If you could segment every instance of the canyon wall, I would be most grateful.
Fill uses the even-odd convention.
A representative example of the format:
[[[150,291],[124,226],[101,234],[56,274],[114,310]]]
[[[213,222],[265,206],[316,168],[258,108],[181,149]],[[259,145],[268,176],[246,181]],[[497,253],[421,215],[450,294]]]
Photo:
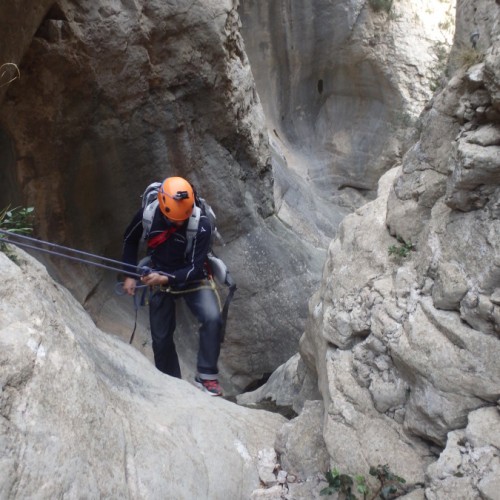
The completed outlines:
[[[295,353],[307,318],[306,302],[318,284],[328,244],[343,217],[372,197],[377,178],[404,152],[415,118],[431,93],[430,86],[438,74],[435,44],[451,38],[450,2],[416,12],[409,2],[398,2],[393,15],[372,10],[368,3],[344,1],[311,4],[272,2],[266,7],[258,2],[215,1],[197,2],[115,2],[107,0],[92,4],[63,0],[33,4],[21,2],[0,6],[4,42],[0,48],[0,61],[18,64],[22,78],[0,89],[0,157],[2,161],[0,206],[23,204],[35,207],[37,237],[115,259],[120,258],[122,234],[148,183],[176,173],[188,177],[215,208],[226,245],[215,248],[232,270],[238,289],[230,310],[227,334],[221,357],[221,372],[227,387],[237,392],[269,373]],[[116,277],[110,272],[38,255],[54,276],[68,287],[103,329],[128,339],[134,326],[134,307],[130,300],[113,294]],[[181,314],[178,339],[185,376],[192,376],[197,340],[188,314]],[[150,358],[151,351],[146,310],[140,310],[135,346]]]
[[[122,235],[131,217],[141,204],[140,196],[149,183],[170,175],[182,175],[190,179],[216,211],[218,227],[227,245],[215,249],[231,268],[239,289],[232,306],[220,365],[228,388],[240,388],[271,371],[295,352],[306,318],[306,301],[320,272],[324,251],[302,240],[274,217],[270,153],[263,115],[241,39],[236,5],[234,1],[186,2],[74,2],[64,0],[31,7],[18,1],[13,11],[5,4],[0,7],[0,17],[7,34],[13,33],[0,48],[0,61],[18,64],[22,77],[4,88],[0,114],[1,178],[0,206],[21,204],[35,207],[35,231],[36,237],[119,260]],[[133,326],[134,310],[132,301],[114,295],[115,274],[38,254],[56,278],[66,285],[106,331],[129,338]],[[186,314],[179,329],[179,341],[187,378],[193,372],[197,338]],[[148,322],[141,310],[135,346],[151,358]]]
[[[349,474],[366,474],[370,465],[385,464],[408,481],[408,499],[497,498],[499,473],[500,237],[500,51],[498,2],[460,0],[457,5],[456,32],[448,66],[444,74],[450,3],[428,2],[416,12],[409,1],[394,2],[390,11],[374,11],[369,2],[190,2],[78,2],[73,1],[1,4],[1,27],[8,36],[0,48],[0,61],[19,64],[21,79],[1,87],[0,134],[0,204],[35,205],[37,236],[119,258],[121,234],[148,181],[174,173],[189,176],[215,208],[226,246],[220,248],[239,285],[220,362],[228,392],[237,392],[286,361],[256,393],[237,398],[247,406],[268,398],[301,414],[285,425],[280,417],[250,412],[222,400],[209,406],[186,382],[166,379],[134,351],[110,335],[103,335],[63,288],[22,252],[0,257],[4,277],[0,317],[2,352],[1,388],[2,492],[79,493],[90,476],[94,491],[147,497],[171,485],[177,495],[226,496],[247,497],[263,478],[258,476],[259,451],[274,444],[283,468],[305,482],[285,485],[298,499],[319,495],[318,473],[334,466]],[[104,330],[128,340],[133,322],[131,304],[109,294],[115,284],[108,274],[60,261],[43,259],[54,276],[68,287]],[[185,317],[179,328],[185,373],[190,374],[196,342]],[[141,459],[172,447],[171,427],[182,436],[167,459],[143,469]],[[147,322],[141,309],[136,347],[149,357]],[[71,445],[86,436],[83,462]],[[184,462],[176,462],[175,451],[187,448],[194,450]],[[254,493],[282,498],[286,487],[276,484],[272,493]],[[220,444],[224,451],[219,462],[210,458]],[[202,482],[186,482],[203,468]],[[206,441],[214,417],[216,433]],[[180,469],[193,472],[176,480]],[[193,413],[211,417],[193,421]]]
[[[442,499],[446,498],[497,499],[500,473],[499,434],[500,372],[497,361],[500,354],[500,225],[499,216],[500,182],[500,5],[489,2],[459,2],[457,6],[457,29],[446,78],[419,120],[419,138],[405,155],[400,164],[380,178],[377,198],[345,218],[329,248],[320,288],[310,300],[308,325],[301,340],[300,359],[289,360],[259,391],[241,396],[238,400],[248,404],[265,397],[301,409],[306,399],[300,379],[310,386],[311,372],[318,383],[324,410],[317,418],[332,465],[349,474],[367,473],[370,467],[384,463],[410,483],[411,498]],[[293,445],[294,429],[279,444],[284,456],[300,469]],[[295,428],[300,428],[300,415]]]
[[[325,247],[336,233],[339,223],[345,215],[373,197],[379,176],[400,160],[412,135],[416,119],[431,96],[441,77],[454,29],[454,1],[394,1],[389,11],[372,7],[378,2],[343,0],[338,1],[320,0],[312,2],[290,1],[242,0],[239,10],[242,20],[242,33],[266,119],[274,161],[276,208],[280,218]]]

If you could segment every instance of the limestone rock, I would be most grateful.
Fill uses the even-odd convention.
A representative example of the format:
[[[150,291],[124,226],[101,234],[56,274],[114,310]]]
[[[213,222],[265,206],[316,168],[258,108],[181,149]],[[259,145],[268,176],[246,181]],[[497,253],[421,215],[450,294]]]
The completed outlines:
[[[434,306],[439,309],[459,309],[460,302],[466,293],[468,289],[466,281],[462,271],[457,263],[453,263],[443,262],[437,271],[437,275],[432,292]]]
[[[22,0],[12,0],[9,5],[5,4],[0,7],[0,31],[2,34],[2,46],[0,49],[0,65],[7,63],[19,63],[50,6],[53,4],[53,0],[30,0],[26,1]],[[6,81],[3,77],[0,81],[0,102],[8,89]],[[22,29],[19,29],[19,19],[23,19],[23,24]]]
[[[311,374],[298,352],[284,364],[276,369],[265,384],[252,392],[248,392],[238,395],[236,399],[239,404],[252,406],[264,401],[272,401],[279,407],[287,407],[292,409],[297,413],[301,412],[305,402],[312,400],[317,400],[322,398],[317,389],[315,375]]]
[[[277,475],[275,472],[278,467],[276,451],[272,448],[265,448],[267,449],[260,450],[258,454],[258,465],[259,477],[262,483],[267,486],[272,486],[276,485],[277,481]]]
[[[437,461],[429,467],[427,473],[431,484],[426,490],[426,498],[433,500],[444,498],[462,498],[466,500],[473,500],[477,498],[485,498],[493,500],[498,497],[498,489],[500,485],[500,459],[498,455],[498,434],[500,423],[500,415],[497,408],[492,407],[481,409],[471,413],[469,417],[469,423],[465,429],[451,432],[448,438],[447,445]]]
[[[395,420],[386,415],[378,413],[373,404],[371,395],[369,390],[360,386],[355,379],[355,370],[352,365],[352,354],[348,351],[333,350],[328,353],[329,362],[327,366],[328,371],[329,393],[327,397],[325,421],[323,429],[324,437],[332,463],[337,465],[344,473],[368,475],[369,467],[387,463],[394,473],[404,478],[410,483],[423,481],[423,471],[430,462],[426,446],[417,439],[403,432]]]
[[[242,21],[242,33],[258,91],[266,117],[273,157],[277,214],[301,233],[325,246],[335,233],[343,217],[373,196],[380,176],[400,159],[407,147],[407,142],[419,114],[432,94],[432,88],[439,79],[441,71],[439,56],[445,55],[453,34],[453,2],[424,1],[417,5],[410,2],[393,2],[389,13],[375,11],[369,2],[350,0],[298,2],[257,0],[241,0],[239,10]]]
[[[299,416],[283,426],[277,436],[275,447],[280,457],[280,464],[283,469],[303,480],[313,476],[318,472],[325,472],[330,469],[330,458],[325,445],[322,434],[324,411],[322,401],[308,401]]]
[[[266,412],[249,410],[219,398],[210,398],[187,382],[166,376],[157,371],[146,358],[120,340],[100,331],[70,293],[52,280],[41,265],[21,251],[10,252],[12,261],[0,251],[0,294],[0,498],[107,497],[160,498],[167,494],[178,499],[207,498],[247,498],[259,486],[258,457],[260,450],[272,448],[276,432],[285,421],[284,417]]]
[[[500,156],[500,145],[495,144],[500,141],[500,127],[496,130],[490,125],[484,129],[476,129],[472,135],[464,134],[463,139],[458,144],[456,154],[456,165],[448,182],[446,196],[447,204],[452,208],[466,211],[484,207],[500,185],[500,168],[498,160]]]
[[[500,75],[497,27],[500,10],[480,1],[474,14],[471,5],[457,5],[458,30],[454,48],[455,55],[472,27],[465,22],[480,22],[487,43],[482,45],[484,66],[450,67],[450,78],[433,98],[421,117],[422,128],[417,142],[409,149],[398,168],[380,179],[383,186],[375,200],[343,219],[338,236],[330,246],[321,286],[311,300],[309,321],[300,344],[304,361],[317,373],[326,413],[323,434],[332,461],[355,473],[365,470],[370,462],[384,460],[394,472],[411,481],[426,482],[425,498],[496,498],[498,453],[495,437],[500,378],[497,360],[500,355],[498,287],[500,280],[500,233],[498,205],[500,156],[498,149],[498,117],[496,113]],[[409,242],[414,246],[405,258],[396,259],[387,253],[388,246]],[[430,465],[424,479],[423,471],[432,460],[432,454],[444,447],[438,462]],[[379,450],[391,450],[390,457],[381,458]],[[391,242],[390,234],[399,238]]]
[[[275,218],[269,142],[264,117],[240,31],[235,0],[215,0],[194,4],[189,1],[64,1],[56,2],[11,2],[0,5],[1,32],[10,36],[0,46],[0,61],[11,61],[19,65],[22,78],[1,91],[0,134],[0,155],[4,160],[0,175],[0,206],[23,204],[36,207],[36,237],[119,260],[123,231],[140,204],[140,195],[150,182],[173,174],[187,176],[216,210],[218,225],[226,244],[215,249],[232,271],[239,290],[232,304],[220,368],[228,389],[236,392],[276,368],[296,352],[307,314],[306,302],[317,281],[324,258],[324,246],[317,248]],[[115,274],[69,262],[41,257],[54,277],[65,284],[105,330],[128,339],[134,323],[134,306],[114,296]],[[195,335],[189,317],[181,312],[179,320],[181,355],[186,375],[195,370]],[[140,313],[135,345],[152,358],[146,315]]]
[[[250,497],[250,500],[282,500],[284,497],[284,491],[282,485],[275,485],[269,488],[260,488],[253,491]]]

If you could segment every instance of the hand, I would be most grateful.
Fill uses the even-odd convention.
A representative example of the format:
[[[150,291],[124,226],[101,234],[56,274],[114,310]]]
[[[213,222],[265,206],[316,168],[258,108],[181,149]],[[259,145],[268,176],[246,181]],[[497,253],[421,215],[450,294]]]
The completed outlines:
[[[124,282],[123,285],[123,289],[127,294],[132,296],[135,295],[136,283],[136,282],[135,278],[127,277],[126,277]]]
[[[142,277],[141,278],[141,282],[149,286],[162,285],[164,286],[168,284],[168,277],[164,275],[154,272],[152,272]]]

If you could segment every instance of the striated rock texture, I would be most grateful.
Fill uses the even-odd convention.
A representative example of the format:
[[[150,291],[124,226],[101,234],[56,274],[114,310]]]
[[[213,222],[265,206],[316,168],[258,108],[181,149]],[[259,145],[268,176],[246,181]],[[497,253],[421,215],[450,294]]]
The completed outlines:
[[[137,351],[116,338],[101,332],[68,291],[53,281],[41,265],[22,251],[7,251],[11,258],[0,252],[0,428],[0,498],[124,498],[145,499],[162,498],[191,499],[250,498],[252,491],[259,487],[259,453],[273,446],[274,436],[286,419],[273,413],[246,409],[219,398],[211,398],[186,382],[161,374]]]
[[[500,397],[500,220],[499,213],[500,175],[500,5],[476,1],[474,23],[469,15],[471,2],[459,2],[456,41],[449,80],[435,96],[422,116],[420,137],[399,166],[381,177],[378,198],[344,219],[337,238],[330,244],[321,287],[311,300],[309,322],[301,342],[301,354],[310,370],[316,372],[325,407],[323,434],[332,463],[353,474],[367,471],[369,466],[387,462],[393,471],[413,483],[425,483],[426,499],[456,498],[498,498],[499,450],[495,429],[500,425],[499,401]],[[490,44],[474,48],[472,60],[464,42],[476,28]]]
[[[275,197],[279,217],[323,246],[333,237],[342,218],[373,195],[379,176],[401,159],[415,121],[441,78],[446,56],[454,31],[455,1],[441,0],[378,2],[359,0],[285,0],[241,0],[239,10],[242,20],[242,33],[266,117],[274,159]],[[374,5],[391,5],[390,9],[375,10]]]
[[[0,60],[19,64],[22,78],[3,89],[0,116],[0,185],[8,187],[0,191],[0,207],[10,203],[36,206],[36,235],[54,242],[114,258],[120,258],[122,233],[140,203],[140,196],[149,182],[174,174],[188,177],[216,210],[220,232],[228,245],[217,249],[232,270],[239,289],[230,310],[228,331],[220,363],[227,387],[243,388],[295,354],[307,313],[306,301],[319,277],[324,251],[302,240],[274,217],[270,154],[264,118],[240,35],[236,0],[187,1],[63,1],[53,2],[12,2],[0,4],[0,18],[8,36],[0,45]],[[114,274],[55,259],[44,259],[52,274],[66,285],[106,330],[129,338],[133,323],[133,303],[113,296]],[[186,377],[194,369],[196,335],[183,322],[179,326]],[[151,351],[145,316],[141,313],[136,345],[150,357]]]

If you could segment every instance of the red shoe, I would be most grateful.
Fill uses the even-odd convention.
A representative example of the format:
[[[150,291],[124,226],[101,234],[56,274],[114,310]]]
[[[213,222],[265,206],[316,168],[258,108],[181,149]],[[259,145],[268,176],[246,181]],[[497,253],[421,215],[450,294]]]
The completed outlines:
[[[195,385],[204,392],[205,392],[211,396],[222,396],[223,392],[221,387],[217,379],[213,380],[209,380],[201,379],[198,375],[195,379]]]

